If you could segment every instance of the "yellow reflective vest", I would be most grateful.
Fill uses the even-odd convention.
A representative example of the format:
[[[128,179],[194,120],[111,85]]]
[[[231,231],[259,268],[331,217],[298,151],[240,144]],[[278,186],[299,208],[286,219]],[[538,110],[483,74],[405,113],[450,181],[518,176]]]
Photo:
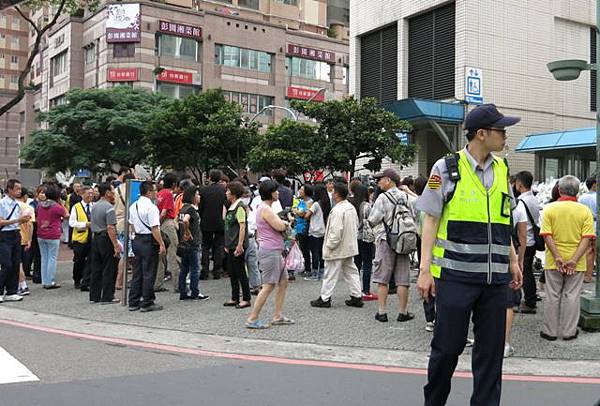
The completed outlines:
[[[72,241],[84,244],[88,241],[89,235],[89,228],[79,229],[73,228],[72,233]],[[84,209],[82,202],[77,202],[74,206],[76,214],[76,221],[81,222],[85,221],[87,222],[92,221],[88,217]]]
[[[457,182],[454,192],[444,206],[433,251],[432,264],[430,270],[434,277],[459,282],[479,284],[506,284],[510,282],[509,257],[511,242],[511,209],[508,185],[508,167],[505,160],[495,157],[492,164],[494,180],[490,190],[486,189],[473,169],[463,150],[458,153],[458,167],[460,178]]]

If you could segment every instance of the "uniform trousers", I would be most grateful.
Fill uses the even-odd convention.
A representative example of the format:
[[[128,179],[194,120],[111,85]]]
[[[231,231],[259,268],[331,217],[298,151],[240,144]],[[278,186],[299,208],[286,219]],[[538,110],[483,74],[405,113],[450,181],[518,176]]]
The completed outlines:
[[[154,240],[152,234],[136,234],[135,238],[132,243],[132,246],[136,259],[133,271],[129,296],[129,307],[147,307],[153,304],[155,299],[154,286],[157,271],[159,254],[159,247],[153,243]]]
[[[465,347],[471,316],[474,326],[474,344],[472,354],[473,390],[470,406],[496,406],[500,404],[503,355],[505,340],[506,302],[506,285],[479,285],[436,279],[436,321],[432,343],[428,369],[428,381],[424,389],[426,406],[445,406],[451,387],[451,380],[459,358]]]
[[[354,257],[332,260],[325,260],[325,269],[324,278],[321,290],[321,299],[324,301],[328,301],[332,295],[340,275],[340,273],[350,288],[350,295],[353,297],[360,298],[362,297],[361,288],[361,283],[358,269],[355,264]]]
[[[8,295],[13,295],[17,293],[19,272],[21,253],[21,240],[19,231],[12,231],[0,232],[0,296],[5,293]]]
[[[80,285],[84,276],[85,268],[89,265],[89,261],[91,250],[92,243],[91,242],[91,238],[88,238],[88,241],[84,243],[76,241],[72,241],[72,247],[74,256],[73,263],[73,279],[76,285]],[[89,276],[86,282],[86,286],[89,285]]]
[[[113,300],[118,266],[118,259],[114,255],[114,248],[106,231],[99,233],[94,233],[92,242],[90,258],[91,262],[90,269],[90,301],[97,302],[109,302]]]

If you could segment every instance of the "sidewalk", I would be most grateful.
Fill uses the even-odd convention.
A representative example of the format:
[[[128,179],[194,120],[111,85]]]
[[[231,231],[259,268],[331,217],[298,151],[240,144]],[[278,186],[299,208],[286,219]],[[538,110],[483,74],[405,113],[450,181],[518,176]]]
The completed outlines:
[[[395,322],[397,297],[390,298],[388,308],[390,323],[379,323],[373,319],[377,309],[377,302],[366,302],[362,309],[350,308],[343,304],[348,294],[344,283],[340,282],[332,299],[333,308],[327,309],[310,308],[309,301],[319,296],[320,283],[298,280],[290,283],[284,311],[287,316],[297,321],[296,325],[257,331],[248,330],[243,326],[250,309],[240,310],[221,306],[229,298],[230,286],[228,279],[200,281],[200,291],[212,297],[207,302],[179,302],[177,293],[167,292],[157,294],[157,303],[164,305],[165,311],[151,313],[129,312],[126,307],[118,305],[101,305],[89,303],[88,294],[73,289],[70,262],[60,262],[57,278],[63,288],[55,290],[44,290],[38,285],[30,285],[31,293],[22,303],[2,303],[3,308],[14,308],[93,321],[232,337],[364,348],[407,351],[427,353],[432,335],[424,330],[425,322],[422,307],[418,301],[414,285],[411,289],[410,311],[416,315],[414,320],[404,323]],[[515,314],[512,344],[515,348],[515,357],[539,359],[572,360],[600,360],[600,333],[581,332],[577,340],[566,342],[560,340],[550,343],[539,337],[543,314],[543,301],[537,315]],[[273,307],[271,297],[263,311],[262,318],[271,318]],[[593,284],[585,284],[584,289],[593,289]]]

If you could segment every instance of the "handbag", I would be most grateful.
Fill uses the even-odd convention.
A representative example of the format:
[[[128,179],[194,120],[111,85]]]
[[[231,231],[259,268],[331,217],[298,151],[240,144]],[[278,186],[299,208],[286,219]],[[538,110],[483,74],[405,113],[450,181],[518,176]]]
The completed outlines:
[[[535,243],[534,244],[536,251],[545,251],[545,242],[542,236],[540,236],[540,227],[535,223],[526,203],[522,199],[518,199],[523,203],[529,220],[532,225],[533,234]]]
[[[171,243],[171,241],[169,237],[166,233],[161,230],[160,232],[162,240],[167,250]],[[135,206],[136,207],[136,211],[138,218],[143,225],[150,231],[152,231],[152,229],[147,223],[143,221],[139,213],[138,206],[137,202]],[[157,243],[155,239],[153,239],[153,245],[158,246],[158,241]]]

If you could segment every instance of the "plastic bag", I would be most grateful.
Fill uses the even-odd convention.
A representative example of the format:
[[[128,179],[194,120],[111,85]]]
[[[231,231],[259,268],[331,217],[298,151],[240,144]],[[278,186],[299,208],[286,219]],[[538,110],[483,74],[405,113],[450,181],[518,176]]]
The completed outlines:
[[[301,251],[297,243],[295,242],[290,249],[288,254],[285,259],[285,269],[289,271],[295,271],[300,272],[304,270],[304,259]]]

